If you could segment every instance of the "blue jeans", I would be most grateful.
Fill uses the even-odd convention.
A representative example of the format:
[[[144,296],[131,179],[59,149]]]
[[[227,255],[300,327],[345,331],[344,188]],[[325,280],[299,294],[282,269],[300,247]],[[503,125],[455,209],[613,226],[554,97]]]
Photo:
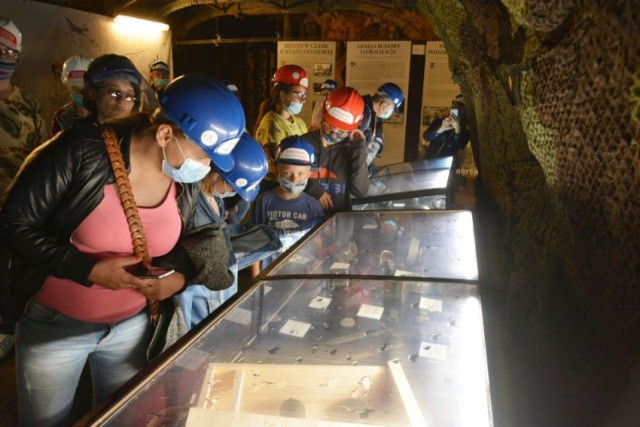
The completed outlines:
[[[31,301],[16,328],[16,359],[17,381],[20,417],[22,426],[49,426],[66,425],[82,370],[88,358],[93,386],[93,402],[95,406],[110,395],[146,365],[146,350],[152,333],[147,310],[115,324],[105,324],[85,322],[65,316],[54,310],[35,301]]]
[[[235,277],[233,285],[226,289],[218,291],[211,290],[202,285],[197,284],[188,286],[185,290],[176,295],[183,313],[186,325],[189,330],[198,324],[230,298],[237,293],[237,287],[238,265],[235,264],[229,267]]]

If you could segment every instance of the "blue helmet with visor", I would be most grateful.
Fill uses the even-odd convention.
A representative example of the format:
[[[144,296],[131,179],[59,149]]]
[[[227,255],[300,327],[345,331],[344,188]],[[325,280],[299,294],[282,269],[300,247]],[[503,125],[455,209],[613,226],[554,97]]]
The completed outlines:
[[[246,125],[244,111],[237,97],[222,83],[204,76],[195,74],[188,74],[177,78],[168,84],[158,95],[161,112],[178,126],[189,138],[200,146],[209,156],[218,170],[229,171],[234,168],[234,156],[230,155],[238,143]]]
[[[214,163],[214,170],[228,182],[232,186],[239,196],[248,201],[253,201],[259,192],[259,184],[266,175],[268,171],[268,165],[266,155],[263,148],[260,143],[247,133],[243,133],[230,155],[234,161],[234,165],[232,169],[227,171],[222,170]]]
[[[384,95],[390,98],[394,104],[394,110],[396,113],[401,112],[401,108],[404,101],[405,97],[402,90],[399,86],[394,83],[388,82],[380,86],[377,91],[379,95]]]

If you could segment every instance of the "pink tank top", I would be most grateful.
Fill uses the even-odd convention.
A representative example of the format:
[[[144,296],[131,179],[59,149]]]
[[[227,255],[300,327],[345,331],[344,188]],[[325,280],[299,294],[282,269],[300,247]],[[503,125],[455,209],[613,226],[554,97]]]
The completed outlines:
[[[49,276],[35,299],[67,316],[83,321],[101,323],[114,323],[132,316],[142,310],[146,304],[146,298],[134,290],[113,290],[94,284],[90,287],[85,287],[73,281]],[[101,259],[133,255],[133,248],[130,232],[117,190],[115,185],[104,186],[104,197],[100,204],[86,217],[71,237],[71,243],[84,253]],[[173,182],[166,197],[159,206],[152,208],[138,208],[145,233],[151,258],[167,254],[177,243],[181,230],[181,220],[176,199],[176,186]]]

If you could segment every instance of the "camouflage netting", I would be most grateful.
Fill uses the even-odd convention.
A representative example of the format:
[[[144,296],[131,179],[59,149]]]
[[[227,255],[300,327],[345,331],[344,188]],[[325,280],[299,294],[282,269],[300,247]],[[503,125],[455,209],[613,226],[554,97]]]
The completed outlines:
[[[620,1],[590,0],[518,1],[461,0],[457,1],[421,0],[418,7],[430,17],[434,29],[448,48],[455,78],[471,103],[474,149],[482,183],[495,205],[503,225],[488,281],[502,287],[519,302],[526,301],[530,309],[553,297],[553,290],[567,285],[576,298],[588,325],[598,337],[636,359],[640,352],[640,204],[640,3],[634,0]]]

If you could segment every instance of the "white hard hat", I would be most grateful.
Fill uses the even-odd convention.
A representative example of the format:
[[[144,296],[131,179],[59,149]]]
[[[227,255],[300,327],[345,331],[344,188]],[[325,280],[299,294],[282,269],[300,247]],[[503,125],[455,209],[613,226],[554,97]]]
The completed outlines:
[[[22,35],[20,31],[14,23],[9,18],[0,17],[0,44],[17,51],[22,51]]]
[[[66,85],[82,88],[84,87],[84,83],[83,76],[92,60],[93,59],[80,55],[73,55],[64,62],[62,69],[61,78],[62,82]]]

